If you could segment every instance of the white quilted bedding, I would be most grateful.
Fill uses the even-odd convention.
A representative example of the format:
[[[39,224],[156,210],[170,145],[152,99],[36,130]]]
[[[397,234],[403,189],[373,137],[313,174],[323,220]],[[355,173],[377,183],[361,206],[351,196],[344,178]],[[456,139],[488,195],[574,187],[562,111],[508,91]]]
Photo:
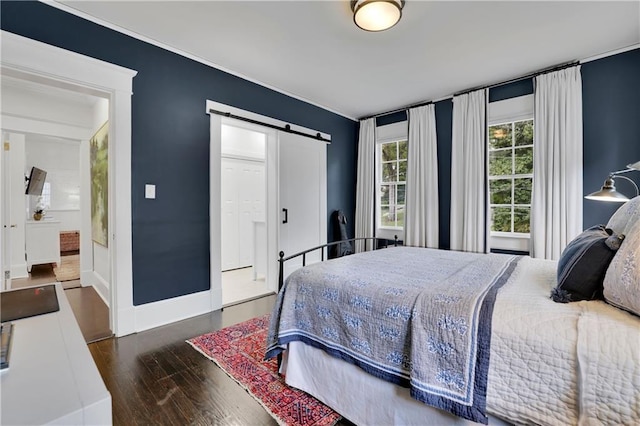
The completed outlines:
[[[553,425],[640,424],[640,318],[599,301],[564,304],[554,303],[548,296],[556,281],[556,262],[527,258],[522,259],[511,280],[501,290],[494,307],[487,403],[487,412],[517,424],[536,424]]]

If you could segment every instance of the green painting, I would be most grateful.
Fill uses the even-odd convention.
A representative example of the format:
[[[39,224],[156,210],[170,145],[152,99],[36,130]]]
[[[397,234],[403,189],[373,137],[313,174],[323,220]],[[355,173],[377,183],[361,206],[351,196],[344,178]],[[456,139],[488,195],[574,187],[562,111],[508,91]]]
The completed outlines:
[[[90,165],[91,187],[91,205],[92,237],[93,241],[108,248],[108,120],[96,133],[90,140]]]

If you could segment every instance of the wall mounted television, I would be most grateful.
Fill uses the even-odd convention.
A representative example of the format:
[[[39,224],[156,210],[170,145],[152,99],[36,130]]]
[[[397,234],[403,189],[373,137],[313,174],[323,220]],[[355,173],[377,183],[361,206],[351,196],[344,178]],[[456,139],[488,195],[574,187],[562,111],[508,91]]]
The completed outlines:
[[[31,195],[41,195],[44,185],[47,173],[47,172],[36,167],[32,167],[28,180],[27,186],[24,194]]]

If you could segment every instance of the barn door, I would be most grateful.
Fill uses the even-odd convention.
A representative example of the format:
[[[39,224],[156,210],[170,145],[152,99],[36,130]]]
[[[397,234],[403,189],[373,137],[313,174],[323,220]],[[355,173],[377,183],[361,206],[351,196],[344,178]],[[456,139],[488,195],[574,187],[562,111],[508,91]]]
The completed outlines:
[[[310,248],[326,243],[327,210],[326,205],[326,143],[289,133],[279,132],[279,203],[280,223],[279,248],[288,256]],[[302,258],[288,261],[285,267],[285,277],[294,270],[302,266]],[[306,264],[320,261],[320,252],[314,252],[306,256]]]

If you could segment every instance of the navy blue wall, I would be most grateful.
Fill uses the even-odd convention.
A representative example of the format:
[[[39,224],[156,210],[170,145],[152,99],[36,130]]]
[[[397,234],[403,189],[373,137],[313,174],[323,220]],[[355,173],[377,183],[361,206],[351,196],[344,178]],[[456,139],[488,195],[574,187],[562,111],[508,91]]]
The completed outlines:
[[[533,94],[533,79],[529,78],[494,87],[489,90],[489,102],[494,102],[531,94]]]
[[[328,147],[327,218],[333,210],[342,209],[350,218],[354,218],[357,123],[330,112],[90,22],[39,2],[16,2],[2,1],[0,5],[0,24],[3,30],[139,71],[133,82],[132,113],[132,163],[133,297],[135,305],[143,304],[209,289],[209,116],[205,114],[205,101],[209,99],[331,134],[333,143]],[[144,183],[157,184],[157,200],[145,200]],[[350,235],[353,235],[353,220],[349,220]]]
[[[640,160],[640,49],[634,50],[583,64],[581,68],[583,89],[584,187],[584,195],[600,189],[609,172],[624,169],[627,164]],[[584,200],[584,227],[607,223],[608,219],[621,204]],[[636,193],[631,184],[622,179],[617,179],[616,186],[619,191],[630,197]],[[625,175],[640,184],[640,172],[630,172]]]
[[[451,169],[453,104],[452,99],[447,99],[435,103],[436,126],[437,138],[438,160],[439,214],[439,248],[446,249],[450,249],[450,216],[451,194]]]

